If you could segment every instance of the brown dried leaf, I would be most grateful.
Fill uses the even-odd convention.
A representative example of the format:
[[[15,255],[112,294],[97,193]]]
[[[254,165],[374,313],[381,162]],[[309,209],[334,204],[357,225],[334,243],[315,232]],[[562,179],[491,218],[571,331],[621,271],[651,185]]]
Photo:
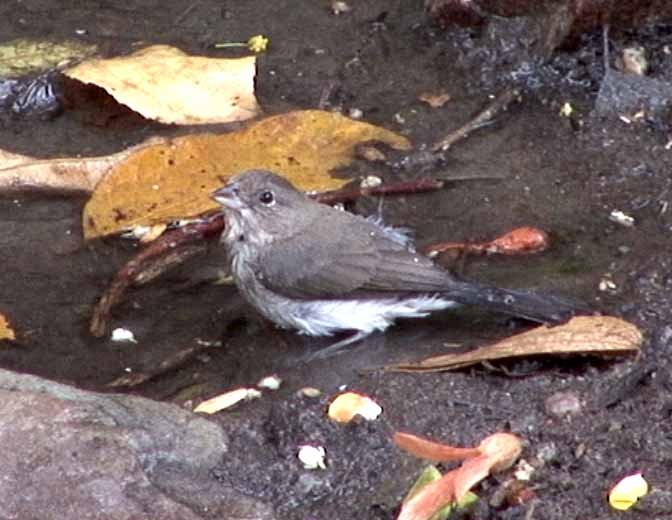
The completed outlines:
[[[90,238],[119,232],[137,225],[148,225],[196,215],[217,207],[209,195],[233,174],[252,168],[270,169],[287,176],[298,188],[308,191],[325,191],[341,188],[348,180],[331,177],[330,171],[347,165],[353,160],[355,144],[376,139],[399,149],[407,149],[411,145],[406,138],[385,129],[350,119],[332,112],[310,110],[293,112],[263,119],[239,131],[221,135],[210,134],[190,135],[140,150],[114,169],[99,185],[84,209],[83,222],[85,237]]]
[[[223,59],[188,55],[176,48],[163,45],[156,45],[138,51],[130,55],[109,59],[91,59],[63,72],[69,76],[82,82],[96,85],[104,89],[116,99],[145,117],[170,124],[198,124],[242,121],[258,115],[258,105],[254,94],[255,56],[236,59]]]
[[[595,354],[602,355],[623,355],[638,352],[643,340],[642,332],[634,325],[616,317],[604,316],[579,316],[562,325],[552,327],[542,326],[505,339],[494,344],[465,353],[444,355],[432,357],[415,364],[402,364],[388,367],[389,371],[441,371],[458,369],[484,361],[539,355]]]
[[[103,157],[41,159],[0,150],[0,192],[16,190],[41,189],[64,191],[92,191],[103,177],[117,164],[125,160],[134,153],[143,148],[158,143],[158,139],[152,139],[115,154]]]

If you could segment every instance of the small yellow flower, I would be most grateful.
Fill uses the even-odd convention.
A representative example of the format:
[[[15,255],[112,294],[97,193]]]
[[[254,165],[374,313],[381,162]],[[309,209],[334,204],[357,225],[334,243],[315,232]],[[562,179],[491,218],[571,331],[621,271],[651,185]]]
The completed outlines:
[[[216,48],[224,48],[243,47],[247,47],[251,51],[255,53],[260,53],[266,51],[269,43],[269,39],[262,35],[256,35],[252,37],[245,43],[239,42],[232,42],[218,43],[213,46]]]
[[[255,35],[248,40],[247,45],[250,51],[257,53],[265,52],[269,43],[269,39],[262,35]]]

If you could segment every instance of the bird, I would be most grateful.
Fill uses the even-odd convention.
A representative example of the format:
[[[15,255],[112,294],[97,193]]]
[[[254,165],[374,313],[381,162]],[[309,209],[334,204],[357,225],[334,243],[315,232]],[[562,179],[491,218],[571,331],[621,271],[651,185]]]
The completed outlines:
[[[574,303],[562,298],[522,289],[504,289],[457,277],[417,251],[408,235],[373,219],[367,218],[317,202],[293,186],[285,177],[266,170],[248,170],[232,177],[226,184],[211,195],[222,207],[226,224],[220,240],[227,251],[231,275],[240,293],[258,312],[281,328],[292,329],[309,336],[331,336],[344,332],[351,332],[350,336],[327,348],[332,351],[361,340],[375,332],[385,330],[401,318],[422,318],[433,312],[463,305],[471,305],[541,323],[560,323],[570,318],[576,310]]]

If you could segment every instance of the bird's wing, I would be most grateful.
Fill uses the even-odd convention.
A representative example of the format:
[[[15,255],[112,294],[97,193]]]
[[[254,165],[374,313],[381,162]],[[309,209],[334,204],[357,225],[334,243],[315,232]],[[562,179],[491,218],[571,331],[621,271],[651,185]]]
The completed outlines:
[[[292,298],[319,298],[381,296],[395,296],[399,293],[411,293],[439,291],[449,283],[450,275],[424,256],[413,252],[396,237],[390,235],[389,231],[371,222],[351,214],[331,210],[324,213],[305,230],[287,239],[273,243],[259,260],[256,271],[261,282],[272,291]]]

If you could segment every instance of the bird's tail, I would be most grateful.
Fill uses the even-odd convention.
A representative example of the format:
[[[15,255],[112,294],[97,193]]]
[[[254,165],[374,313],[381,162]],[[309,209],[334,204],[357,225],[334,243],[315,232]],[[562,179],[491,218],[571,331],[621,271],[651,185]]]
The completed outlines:
[[[503,289],[468,281],[457,281],[444,294],[451,299],[461,304],[468,305],[475,305],[494,312],[498,312],[542,323],[560,323],[566,321],[576,314],[584,314],[588,312],[584,307],[577,303],[557,296],[541,294],[522,289]]]

